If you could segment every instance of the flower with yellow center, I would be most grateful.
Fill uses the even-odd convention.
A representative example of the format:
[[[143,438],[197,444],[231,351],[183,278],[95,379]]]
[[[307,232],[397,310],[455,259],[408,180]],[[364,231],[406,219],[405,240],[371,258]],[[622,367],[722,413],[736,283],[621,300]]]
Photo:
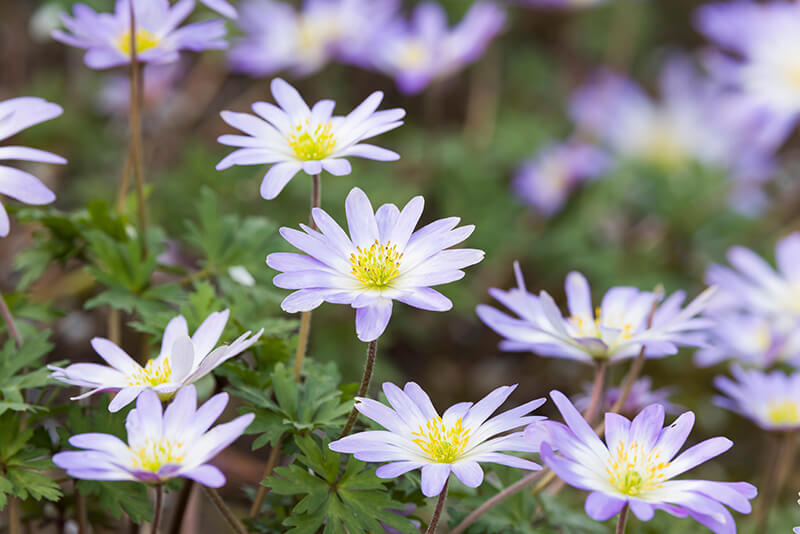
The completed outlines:
[[[74,478],[93,480],[130,480],[152,484],[163,484],[176,477],[188,478],[210,487],[221,487],[226,480],[221,471],[207,462],[242,435],[254,418],[254,414],[247,414],[209,430],[214,421],[222,414],[228,402],[228,394],[222,393],[214,396],[198,408],[196,391],[193,385],[181,389],[163,413],[161,402],[153,391],[147,391],[138,397],[135,409],[130,411],[126,419],[127,443],[112,435],[96,433],[80,434],[71,437],[69,443],[80,450],[61,452],[53,457],[53,462]]]
[[[748,501],[756,496],[756,487],[744,482],[734,483],[699,480],[674,480],[677,476],[729,449],[734,443],[723,437],[710,438],[680,453],[696,420],[692,412],[684,413],[668,426],[664,426],[664,407],[656,403],[645,408],[631,420],[614,413],[605,413],[604,442],[565,395],[558,391],[551,391],[551,396],[566,424],[548,421],[528,426],[524,436],[535,443],[541,443],[541,457],[557,476],[573,487],[590,492],[585,503],[586,514],[598,521],[607,521],[626,507],[642,521],[649,521],[657,510],[665,510],[678,517],[693,517],[717,534],[735,532],[735,524],[725,505],[741,513],[749,513],[751,508]]]
[[[135,44],[135,48],[137,56],[146,51],[156,47],[160,44],[160,39],[151,32],[142,28],[136,30]],[[131,34],[129,29],[118,38],[116,43],[119,50],[124,54],[130,57],[131,55]]]
[[[525,440],[521,431],[509,432],[545,418],[528,415],[544,403],[544,399],[535,400],[492,417],[517,386],[501,386],[476,403],[458,403],[439,415],[428,396],[416,383],[408,382],[403,389],[388,382],[382,386],[390,407],[368,398],[356,398],[356,407],[360,413],[383,426],[386,430],[360,432],[330,443],[330,448],[337,452],[354,454],[356,458],[364,461],[389,462],[377,469],[376,474],[382,478],[393,478],[415,469],[421,469],[422,492],[429,497],[439,495],[452,471],[463,484],[475,488],[483,481],[483,473],[480,463],[490,462],[528,470],[539,470],[540,466],[528,460],[502,452],[538,452],[538,446]]]
[[[716,377],[714,384],[725,396],[715,397],[714,401],[717,405],[745,416],[766,430],[783,431],[800,429],[800,371],[788,375],[778,370],[767,372],[756,369],[745,369],[735,364],[731,369],[734,380],[724,376]]]
[[[301,124],[296,125],[287,136],[289,145],[300,160],[306,161],[321,160],[326,158],[332,154],[336,145],[336,140],[332,134],[332,124],[330,121],[324,124],[320,124],[312,125],[309,118]]]
[[[368,249],[357,247],[356,252],[351,254],[350,261],[352,268],[351,272],[365,287],[373,289],[382,289],[388,287],[392,280],[399,276],[399,270],[402,254],[397,251],[397,246],[390,243],[382,244],[376,240]]]

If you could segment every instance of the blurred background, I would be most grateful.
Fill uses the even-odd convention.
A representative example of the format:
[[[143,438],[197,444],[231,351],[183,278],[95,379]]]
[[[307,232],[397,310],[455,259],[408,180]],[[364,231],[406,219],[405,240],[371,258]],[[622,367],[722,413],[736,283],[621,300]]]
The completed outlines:
[[[334,14],[309,15],[315,3],[241,1],[236,7],[252,10],[228,24],[230,51],[185,54],[177,64],[145,69],[144,127],[150,215],[171,236],[185,235],[188,221],[197,221],[204,187],[214,192],[220,212],[268,218],[268,248],[252,252],[240,262],[269,296],[265,317],[286,318],[278,306],[285,293],[271,287],[272,271],[263,264],[266,253],[287,248],[273,230],[306,221],[311,183],[305,174],[298,175],[275,201],[264,201],[257,192],[266,167],[235,167],[218,173],[213,167],[231,150],[215,142],[219,134],[234,133],[219,117],[220,110],[247,111],[254,100],[272,101],[268,80],[280,75],[296,86],[307,101],[335,98],[338,113],[346,113],[376,89],[386,94],[382,108],[401,107],[408,111],[405,126],[381,136],[376,143],[402,154],[398,163],[355,160],[349,177],[322,176],[322,207],[343,223],[345,196],[354,185],[365,190],[376,206],[387,201],[401,206],[417,194],[426,198],[422,223],[454,214],[477,229],[464,245],[485,250],[487,257],[460,281],[439,289],[456,303],[452,313],[433,313],[398,305],[381,343],[373,390],[384,380],[419,382],[439,406],[479,397],[500,384],[519,383],[516,402],[543,396],[554,387],[575,395],[592,378],[592,368],[569,361],[497,350],[498,338],[474,313],[477,303],[493,303],[486,290],[515,286],[511,262],[519,259],[529,291],[546,290],[564,305],[563,281],[569,270],[580,270],[589,279],[596,301],[613,285],[664,286],[668,294],[683,288],[692,298],[703,289],[705,272],[711,262],[725,263],[725,252],[733,245],[746,245],[772,261],[774,243],[798,227],[800,153],[789,121],[762,115],[754,122],[741,118],[747,105],[710,88],[707,52],[712,46],[694,24],[702,2],[689,0],[584,2],[536,1],[480,5],[489,11],[468,15],[475,6],[466,0],[440,0],[451,26],[469,20],[452,62],[414,84],[403,73],[443,50],[374,48],[375,59],[331,49],[326,39],[340,39]],[[20,144],[45,148],[70,159],[67,167],[44,166],[36,173],[56,192],[58,209],[75,209],[96,198],[114,203],[127,145],[127,79],[125,70],[92,71],[83,64],[81,51],[53,41],[48,34],[59,25],[58,13],[72,10],[73,0],[3,0],[0,4],[0,99],[27,94],[62,104],[64,116],[24,132]],[[712,404],[713,378],[727,367],[696,368],[690,350],[645,365],[655,387],[672,386],[670,401],[697,412],[697,426],[690,442],[723,433],[737,443],[729,453],[698,470],[697,477],[759,482],[760,464],[774,445],[753,424]],[[87,340],[106,331],[106,310],[85,311],[81,304],[93,296],[91,282],[67,262],[51,265],[31,288],[36,301],[51,304],[57,317],[55,360],[94,360]],[[352,310],[325,304],[314,313],[309,353],[317,360],[337,360],[347,381],[358,381],[365,347],[355,339]],[[0,284],[6,293],[18,286],[34,227],[17,224],[10,237],[0,241]],[[384,3],[361,2],[367,21],[346,35],[375,31],[385,4],[396,8],[391,17],[414,18],[418,2]],[[177,239],[169,247],[170,261],[187,266],[195,260],[189,247]],[[787,526],[795,515],[793,493],[800,485],[800,477],[791,476],[784,500]],[[86,1],[101,12],[113,9],[111,0]],[[618,384],[628,366],[615,366],[611,382]],[[206,8],[196,19],[216,16]],[[678,528],[696,528],[675,520]]]

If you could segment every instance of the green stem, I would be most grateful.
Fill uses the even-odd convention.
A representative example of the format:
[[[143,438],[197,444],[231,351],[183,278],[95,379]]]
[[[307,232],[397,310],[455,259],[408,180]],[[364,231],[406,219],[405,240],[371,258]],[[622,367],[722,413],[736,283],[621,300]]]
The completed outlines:
[[[151,530],[151,534],[158,534],[158,530],[163,506],[163,486],[159,484],[155,486],[156,497],[155,510]]]
[[[202,486],[207,496],[217,508],[230,527],[232,531],[238,534],[247,534],[247,530],[236,517],[230,509],[224,502],[217,492],[213,489],[205,486]]]
[[[143,155],[141,125],[141,112],[140,108],[142,83],[141,82],[142,72],[137,58],[136,41],[136,22],[134,6],[134,0],[130,0],[129,5],[130,29],[130,100],[129,104],[131,137],[130,142],[130,156],[135,177],[140,231],[143,248],[146,249],[147,214],[145,201],[144,186]]]
[[[624,534],[625,531],[629,507],[627,502],[626,502],[619,514],[616,529],[616,534]]]
[[[362,397],[366,396],[373,371],[376,356],[377,346],[377,340],[372,340],[368,346],[364,372],[362,376],[362,380],[356,397]],[[357,419],[358,411],[354,405],[342,433],[339,438],[340,439],[348,435],[352,429]]]
[[[438,498],[434,512],[425,534],[434,534],[436,530],[446,499],[449,481],[449,477],[445,482],[444,486]]]
[[[262,481],[269,477],[272,473],[280,457],[281,447],[284,436],[282,435],[275,444],[270,452],[265,469],[261,478]],[[254,501],[251,507],[249,515],[250,519],[257,517],[268,491],[267,487],[260,484]]]

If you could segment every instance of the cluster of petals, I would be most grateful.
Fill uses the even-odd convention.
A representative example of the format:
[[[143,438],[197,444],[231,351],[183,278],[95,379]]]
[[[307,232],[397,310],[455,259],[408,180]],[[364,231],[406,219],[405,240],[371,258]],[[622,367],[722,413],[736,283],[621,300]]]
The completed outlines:
[[[548,144],[533,157],[522,164],[516,175],[513,185],[515,191],[520,198],[545,217],[553,216],[562,209],[569,197],[582,183],[599,177],[609,169],[610,159],[606,153],[598,148],[581,142],[571,141],[561,144]]]
[[[31,126],[50,120],[62,114],[63,110],[59,105],[34,97],[18,97],[0,102],[0,142]],[[55,194],[37,178],[26,171],[0,164],[0,195],[8,196],[26,204],[37,205],[47,204],[55,200]],[[20,146],[0,146],[0,161],[11,160],[60,164],[66,163],[65,158],[42,150]],[[9,218],[2,204],[0,202],[0,238],[8,235],[10,228]]]
[[[240,147],[217,164],[217,171],[236,165],[273,164],[264,177],[260,189],[263,199],[274,199],[290,180],[301,170],[310,175],[320,174],[323,170],[335,176],[348,175],[352,168],[346,157],[359,157],[381,161],[392,161],[400,158],[397,153],[361,141],[400,127],[405,110],[399,108],[376,111],[383,98],[383,92],[374,92],[347,116],[333,116],[335,101],[323,99],[310,108],[295,88],[280,78],[272,80],[271,89],[278,106],[264,102],[255,102],[252,107],[255,114],[222,111],[223,121],[247,135],[223,135],[217,140],[224,145]]]
[[[53,378],[72,385],[90,389],[72,400],[88,397],[97,393],[110,392],[116,393],[108,407],[111,412],[119,411],[145,391],[151,390],[164,398],[170,398],[180,389],[195,382],[229,359],[241,353],[255,343],[261,335],[263,330],[251,336],[248,331],[230,344],[215,348],[228,320],[229,310],[213,313],[200,325],[190,338],[184,316],[178,316],[169,321],[165,329],[159,356],[142,367],[121,348],[108,339],[92,338],[91,345],[108,366],[91,363],[76,363],[63,368],[50,366]]]
[[[528,470],[542,469],[537,463],[504,452],[538,452],[538,444],[524,438],[522,431],[508,432],[527,425],[544,421],[544,417],[528,415],[545,402],[544,398],[531,401],[493,417],[491,416],[506,400],[517,386],[501,386],[476,403],[462,402],[451,406],[440,416],[426,393],[414,382],[407,383],[403,389],[389,382],[383,384],[383,390],[391,407],[367,398],[356,398],[356,408],[361,414],[383,426],[386,430],[373,430],[357,433],[330,443],[330,448],[336,452],[352,454],[359,460],[370,462],[390,462],[378,468],[376,475],[382,478],[394,478],[413,470],[421,469],[421,487],[423,494],[429,497],[439,495],[452,472],[467,487],[478,487],[484,476],[480,463],[495,463]]]
[[[206,463],[242,435],[254,418],[254,414],[247,414],[210,429],[212,425],[224,410],[228,402],[228,393],[219,393],[198,408],[196,391],[193,385],[181,390],[162,414],[161,402],[155,392],[147,391],[138,397],[136,407],[128,415],[126,421],[127,443],[112,435],[99,433],[77,434],[68,439],[71,445],[82,450],[60,452],[53,456],[53,463],[67,471],[67,475],[80,479],[116,481],[129,480],[152,484],[160,484],[177,477],[192,479],[203,485],[216,488],[225,484],[225,478],[219,468]]]
[[[238,24],[244,34],[233,43],[229,56],[232,71],[256,76],[267,76],[286,70],[294,76],[305,76],[315,73],[331,61],[335,60],[367,67],[371,48],[381,36],[382,29],[396,13],[399,2],[395,0],[307,0],[300,11],[283,1],[267,0],[247,0],[240,5]]]
[[[211,49],[223,49],[228,46],[224,38],[226,31],[224,21],[220,19],[193,23],[180,27],[181,23],[195,10],[195,0],[180,0],[172,6],[168,0],[138,0],[133,3],[136,29],[134,39],[137,61],[145,63],[169,63],[178,60],[180,50],[201,51]],[[92,69],[105,69],[130,63],[132,54],[131,39],[130,0],[117,0],[114,13],[99,13],[84,4],[76,4],[73,9],[73,16],[62,14],[62,21],[67,31],[57,30],[53,32],[53,38],[68,45],[87,50],[83,60]],[[224,8],[221,0],[212,0],[211,5]]]
[[[717,376],[714,382],[717,388],[727,396],[716,396],[714,401],[717,405],[747,417],[765,430],[778,431],[800,429],[800,373],[796,372],[788,375],[778,370],[767,372],[756,369],[744,369],[738,365],[732,365],[731,370],[734,380],[724,376]]]
[[[632,420],[613,413],[605,414],[605,443],[565,396],[558,391],[552,391],[551,396],[566,424],[550,421],[533,424],[526,429],[525,435],[535,442],[540,442],[542,460],[558,477],[571,486],[590,492],[585,503],[586,513],[595,520],[605,521],[617,514],[627,505],[636,517],[643,521],[652,520],[655,510],[663,510],[676,517],[691,517],[717,534],[735,534],[737,525],[726,506],[740,513],[748,513],[752,510],[749,500],[756,496],[757,488],[746,482],[731,483],[701,480],[672,479],[726,451],[733,445],[731,441],[723,437],[710,438],[678,454],[688,437],[696,419],[691,411],[684,413],[668,426],[664,427],[664,408],[658,404],[647,407]]]
[[[517,316],[516,317],[486,305],[479,305],[476,311],[483,322],[503,337],[499,348],[508,351],[531,351],[543,356],[565,358],[590,363],[596,360],[607,360],[613,362],[635,357],[644,347],[645,357],[654,358],[675,354],[680,346],[703,346],[705,342],[705,330],[713,323],[708,319],[696,317],[705,307],[714,290],[708,289],[682,309],[685,293],[676,292],[659,305],[657,293],[641,291],[633,287],[614,287],[606,293],[598,309],[593,309],[589,284],[583,275],[573,271],[567,276],[565,286],[570,316],[564,317],[551,296],[544,290],[537,296],[527,291],[519,264],[515,262],[514,266],[518,287],[507,291],[492,288],[489,293]]]
[[[282,227],[279,233],[291,244],[306,254],[274,253],[267,256],[267,265],[281,272],[272,280],[278,288],[297,290],[282,301],[282,308],[289,313],[312,310],[324,302],[350,305],[356,309],[356,333],[361,341],[373,341],[383,333],[390,319],[394,300],[422,309],[433,311],[448,311],[453,303],[446,297],[430,287],[459,280],[464,276],[463,268],[481,262],[485,252],[475,249],[454,249],[450,248],[466,239],[475,228],[471,225],[456,227],[461,219],[454,217],[437,220],[415,231],[424,207],[424,199],[420,196],[414,198],[401,210],[393,204],[385,204],[375,211],[365,193],[360,188],[355,188],[348,194],[345,205],[349,236],[323,209],[315,208],[311,213],[319,231],[300,224],[301,231]]]

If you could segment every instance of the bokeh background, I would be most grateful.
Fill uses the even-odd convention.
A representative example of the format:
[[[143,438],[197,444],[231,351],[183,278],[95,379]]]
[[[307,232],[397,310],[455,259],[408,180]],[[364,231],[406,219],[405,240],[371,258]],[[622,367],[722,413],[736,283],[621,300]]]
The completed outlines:
[[[300,78],[280,71],[310,101],[333,97],[340,113],[353,108],[374,89],[386,92],[384,107],[403,107],[409,112],[404,126],[381,137],[379,144],[402,154],[398,164],[355,160],[351,176],[323,176],[323,207],[342,222],[344,198],[354,185],[364,189],[376,205],[385,202],[403,204],[416,194],[427,199],[422,222],[454,215],[477,228],[466,244],[486,251],[486,258],[461,280],[442,289],[456,303],[452,313],[432,313],[397,305],[386,334],[381,338],[374,386],[384,380],[420,382],[439,406],[481,396],[500,384],[518,383],[517,401],[546,395],[553,388],[577,394],[591,378],[591,368],[565,361],[497,350],[498,336],[476,318],[475,305],[490,302],[488,287],[513,287],[512,261],[520,260],[529,290],[546,290],[563,304],[563,279],[570,270],[579,270],[589,278],[596,299],[613,285],[633,285],[646,290],[663,283],[668,293],[683,288],[693,297],[704,288],[704,274],[710,262],[723,262],[727,248],[745,244],[771,259],[775,241],[798,227],[800,152],[791,136],[777,148],[778,165],[759,189],[759,209],[743,209],[731,201],[734,177],[727,170],[697,163],[666,165],[658,161],[617,161],[613,169],[572,189],[563,206],[550,216],[527,204],[512,185],[523,164],[551,143],[560,143],[577,134],[569,113],[570,96],[603,65],[633,79],[658,100],[660,71],[673,54],[694,54],[708,46],[691,21],[701,1],[617,0],[586,8],[546,9],[520,2],[502,5],[507,17],[504,29],[474,63],[412,96],[401,93],[387,74],[330,61],[317,72]],[[147,93],[144,124],[151,218],[173,235],[182,235],[202,208],[200,191],[208,187],[218,195],[220,212],[262,216],[270,221],[264,232],[306,220],[311,182],[301,173],[274,202],[260,199],[257,187],[266,168],[238,166],[220,173],[213,166],[231,150],[215,142],[219,135],[232,132],[219,117],[220,110],[246,111],[254,100],[270,101],[269,78],[230,73],[225,51],[186,55],[161,84]],[[125,71],[91,71],[84,66],[80,52],[49,39],[59,11],[71,10],[72,0],[3,0],[0,4],[0,99],[33,94],[63,105],[64,116],[24,132],[20,144],[45,148],[70,159],[64,168],[47,166],[37,173],[58,194],[57,207],[71,210],[96,197],[114,203],[127,145],[127,91]],[[702,369],[693,365],[691,350],[646,364],[645,372],[657,387],[675,387],[671,401],[696,411],[698,423],[692,441],[724,433],[737,443],[730,452],[698,470],[698,476],[757,483],[774,443],[747,421],[713,405],[713,377],[726,371],[725,365]],[[36,301],[52,304],[58,315],[54,359],[93,360],[87,340],[107,328],[103,310],[84,311],[81,304],[92,297],[92,283],[67,263],[51,266],[33,288]],[[316,359],[338,361],[347,380],[359,380],[364,347],[356,340],[351,310],[325,304],[314,313],[310,353]],[[34,230],[17,224],[11,237],[0,241],[0,280],[5,290],[12,290],[20,280],[20,262]],[[272,309],[259,311],[277,319],[286,318],[278,306],[283,292],[271,289],[272,271],[263,264],[266,253],[287,247],[273,236],[264,250],[256,250],[242,263],[265,291],[270,291]],[[800,520],[792,495],[800,486],[800,477],[792,475],[782,498],[779,533]],[[466,0],[441,0],[453,23],[471,7]],[[193,257],[179,241],[171,245],[172,260],[191,266]],[[675,519],[671,533],[700,527]],[[86,1],[98,10],[110,10],[111,0]],[[616,366],[611,381],[618,384],[627,366]],[[408,13],[416,2],[403,1],[401,11]],[[236,23],[229,23],[229,33],[237,35]]]

